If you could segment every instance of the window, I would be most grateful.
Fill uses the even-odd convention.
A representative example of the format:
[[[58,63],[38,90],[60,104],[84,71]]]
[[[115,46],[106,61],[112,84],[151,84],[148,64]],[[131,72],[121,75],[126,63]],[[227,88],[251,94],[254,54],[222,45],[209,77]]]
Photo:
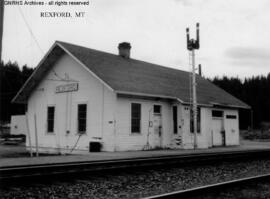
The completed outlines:
[[[78,107],[78,132],[81,133],[85,133],[86,131],[87,115],[87,105],[85,104],[79,104]]]
[[[154,111],[154,114],[161,114],[161,106],[159,105],[154,105],[154,109],[153,107]]]
[[[131,106],[131,133],[140,133],[141,127],[141,104],[136,103],[132,103]]]
[[[212,117],[223,117],[223,111],[217,110],[212,110]]]
[[[54,121],[55,107],[53,106],[49,106],[47,109],[47,132],[49,133],[53,133],[54,131]]]
[[[190,132],[193,133],[194,131],[194,126],[193,121],[194,119],[193,110],[191,107],[190,112]],[[197,133],[200,133],[200,126],[201,116],[200,109],[198,106],[197,111]]]
[[[177,128],[178,124],[177,119],[178,121],[177,112],[177,106],[173,106],[173,128],[174,134],[177,134]]]
[[[226,118],[229,119],[237,119],[237,116],[235,115],[226,115]]]

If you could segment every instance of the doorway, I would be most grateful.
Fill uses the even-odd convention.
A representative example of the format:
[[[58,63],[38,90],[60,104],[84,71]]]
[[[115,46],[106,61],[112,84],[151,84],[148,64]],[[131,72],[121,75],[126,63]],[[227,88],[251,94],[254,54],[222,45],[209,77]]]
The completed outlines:
[[[217,110],[212,110],[212,140],[213,146],[224,146],[225,144],[225,137],[224,126],[223,111]]]
[[[153,110],[154,110],[153,113],[153,132],[154,130],[153,135],[154,133],[153,137],[153,141],[154,147],[161,147],[162,145],[162,118],[161,109],[161,105],[154,105]]]

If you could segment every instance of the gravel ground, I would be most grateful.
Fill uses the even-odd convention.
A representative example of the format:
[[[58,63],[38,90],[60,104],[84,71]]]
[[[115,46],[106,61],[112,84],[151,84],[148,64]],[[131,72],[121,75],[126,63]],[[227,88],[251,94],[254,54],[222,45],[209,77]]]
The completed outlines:
[[[236,187],[232,189],[224,190],[222,192],[213,194],[204,194],[204,196],[202,196],[191,198],[194,199],[256,199],[269,199],[270,197],[270,182],[265,182],[261,183],[255,184],[254,183],[247,186]]]
[[[196,166],[181,168],[168,167],[166,168],[147,169],[139,171],[119,172],[107,175],[93,174],[76,179],[67,181],[63,180],[57,180],[57,182],[35,184],[24,186],[20,186],[4,187],[0,188],[0,192],[1,198],[54,198],[109,198],[139,198],[173,191],[225,181],[234,179],[262,174],[270,172],[270,160],[258,160],[256,161],[227,163],[225,162],[221,164],[200,166]]]

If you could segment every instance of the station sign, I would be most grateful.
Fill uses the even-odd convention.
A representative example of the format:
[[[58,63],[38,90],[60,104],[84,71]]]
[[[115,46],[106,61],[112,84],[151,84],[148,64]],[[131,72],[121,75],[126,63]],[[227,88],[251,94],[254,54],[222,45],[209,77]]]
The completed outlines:
[[[60,85],[56,87],[56,88],[55,92],[58,93],[71,92],[78,91],[79,87],[79,84],[77,83],[72,83],[70,84]]]

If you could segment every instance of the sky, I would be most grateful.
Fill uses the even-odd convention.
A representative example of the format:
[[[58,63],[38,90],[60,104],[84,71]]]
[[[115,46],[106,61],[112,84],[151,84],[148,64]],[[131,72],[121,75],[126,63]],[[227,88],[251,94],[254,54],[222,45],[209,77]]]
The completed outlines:
[[[195,57],[196,65],[201,64],[203,76],[209,78],[226,76],[243,78],[258,75],[267,75],[270,71],[270,0],[249,1],[245,0],[126,0],[90,0],[89,6],[17,6],[5,5],[5,12],[3,47],[3,61],[17,61],[20,66],[26,64],[31,67],[35,67],[57,39],[63,41],[111,53],[118,54],[117,46],[121,42],[126,41],[131,43],[131,57],[137,59],[190,72],[189,53],[186,47],[186,28],[190,26],[191,37],[195,38],[196,23],[200,22],[200,32],[201,38],[200,49],[195,51]],[[40,12],[62,11],[68,12],[81,11],[86,13],[84,18],[40,18]]]

